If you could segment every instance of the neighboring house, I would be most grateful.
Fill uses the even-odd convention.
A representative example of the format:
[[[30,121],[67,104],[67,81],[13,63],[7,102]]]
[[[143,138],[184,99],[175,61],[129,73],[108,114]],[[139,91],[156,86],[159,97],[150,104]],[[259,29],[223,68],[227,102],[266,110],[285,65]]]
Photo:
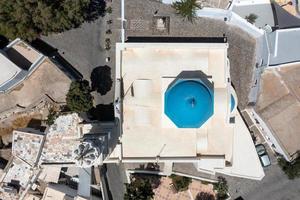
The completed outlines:
[[[78,195],[88,199],[91,195],[91,167],[101,165],[106,157],[111,151],[108,147],[111,141],[116,140],[109,131],[113,130],[114,124],[109,123],[105,124],[97,123],[82,123],[82,119],[78,115],[73,113],[60,116],[54,121],[56,122],[43,132],[34,129],[26,128],[18,130],[14,130],[13,134],[12,153],[13,156],[4,170],[0,182],[0,198],[9,200],[12,199],[26,199],[29,190],[35,190],[37,187],[36,181],[40,180],[46,183],[57,183],[61,171],[61,167],[80,167],[78,178],[78,190],[70,190],[77,195],[71,195],[72,198],[79,199]],[[61,192],[57,194],[57,199],[62,198],[67,194]],[[46,190],[43,199],[50,199],[50,195]],[[63,185],[56,185],[59,188],[67,187]],[[50,187],[48,192],[54,192]]]
[[[83,197],[77,194],[77,190],[72,189],[65,185],[55,184],[49,184],[46,188],[44,194],[42,198],[42,200],[87,200],[88,198]]]
[[[220,173],[247,178],[260,180],[265,176],[257,155],[250,134],[237,109],[238,101],[234,90],[231,85],[230,74],[230,68],[227,53],[228,45],[223,37],[213,43],[201,43],[194,40],[186,44],[184,37],[179,44],[180,38],[136,38],[130,38],[127,43],[117,44],[116,59],[117,57],[116,80],[117,84],[116,88],[116,116],[119,116],[121,122],[120,127],[121,133],[120,142],[105,162],[142,163],[157,163],[165,166],[161,170],[164,175],[170,175],[173,171],[173,163],[190,163],[199,171],[211,174]],[[136,42],[142,39],[146,42]],[[147,39],[152,41],[147,44]]]
[[[45,58],[44,56],[24,42],[19,39],[16,39],[7,45],[4,49],[0,51],[0,68],[1,72],[0,81],[0,92],[5,93],[9,91],[18,85],[28,77],[32,74]]]
[[[0,119],[8,117],[13,113],[17,113],[36,106],[45,99],[59,103],[65,103],[65,98],[72,80],[47,57],[42,54],[20,39],[16,39],[9,44],[2,50],[0,52],[0,104]]]
[[[287,64],[266,69],[262,75],[261,88],[257,104],[252,117],[256,118],[263,128],[264,122],[268,126],[262,131],[265,136],[266,140],[272,149],[286,158],[286,160],[291,161],[295,159],[299,155],[300,145],[300,133],[299,129],[300,119],[300,91],[299,87],[300,83],[300,63],[296,64]]]
[[[276,152],[284,156],[285,160],[292,161],[299,155],[300,146],[299,145],[300,138],[298,125],[300,122],[300,107],[298,86],[300,85],[299,74],[300,67],[299,63],[300,59],[300,18],[295,5],[288,5],[280,6],[278,3],[264,0],[258,1],[253,1],[239,0],[233,6],[233,11],[243,17],[252,13],[256,14],[257,18],[254,24],[257,28],[262,28],[265,32],[264,52],[268,52],[268,56],[261,62],[267,62],[264,70],[261,76],[260,86],[260,90],[258,94],[258,98],[254,109],[250,109],[250,116],[254,122],[258,123],[261,128],[262,133],[270,147]]]

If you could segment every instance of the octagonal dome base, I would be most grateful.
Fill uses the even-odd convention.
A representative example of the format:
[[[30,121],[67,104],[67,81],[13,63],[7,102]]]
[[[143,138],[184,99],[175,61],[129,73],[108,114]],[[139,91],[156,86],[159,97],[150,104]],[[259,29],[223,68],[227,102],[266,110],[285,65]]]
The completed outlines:
[[[165,93],[165,101],[164,112],[172,121],[178,128],[198,128],[202,126],[213,114],[213,106],[214,108],[213,99],[213,91],[200,80],[196,79],[180,79],[175,82]]]

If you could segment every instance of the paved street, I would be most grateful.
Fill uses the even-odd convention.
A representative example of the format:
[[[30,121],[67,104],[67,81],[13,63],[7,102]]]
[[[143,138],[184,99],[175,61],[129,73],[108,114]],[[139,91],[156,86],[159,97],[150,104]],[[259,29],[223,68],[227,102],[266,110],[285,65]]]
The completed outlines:
[[[272,166],[268,167],[265,171],[266,176],[264,177],[262,181],[252,181],[250,180],[231,177],[226,177],[230,188],[230,194],[232,195],[233,199],[241,195],[245,200],[294,200],[299,199],[300,195],[300,179],[293,180],[289,180],[279,167],[279,166],[274,163]]]
[[[106,51],[104,47],[105,38],[110,37],[105,33],[107,26],[107,20],[110,16],[108,15],[103,18],[99,17],[96,21],[90,23],[86,22],[80,27],[72,30],[57,34],[53,34],[48,36],[43,36],[42,39],[49,44],[58,49],[59,53],[69,62],[82,74],[85,79],[90,81],[90,77],[92,72],[94,68],[101,66],[108,65],[111,69],[111,73],[113,77],[114,73],[114,63],[106,63],[105,58],[108,56],[112,57],[113,54],[109,51]],[[102,96],[97,93],[93,93],[95,100],[95,104],[110,104],[113,100],[113,94],[114,92],[112,87],[111,91],[106,94]],[[114,77],[111,78],[114,80]],[[110,60],[114,60],[113,58]]]
[[[125,175],[125,171],[122,166],[122,165],[120,166],[116,164],[107,164],[107,173],[106,173],[108,180],[109,188],[113,198],[113,200],[123,200],[124,198],[124,183],[126,178]]]

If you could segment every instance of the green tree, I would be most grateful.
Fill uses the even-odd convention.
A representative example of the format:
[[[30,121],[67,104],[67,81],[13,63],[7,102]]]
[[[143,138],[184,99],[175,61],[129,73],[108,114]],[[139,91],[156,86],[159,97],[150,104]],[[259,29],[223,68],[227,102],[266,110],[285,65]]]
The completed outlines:
[[[191,22],[196,18],[196,11],[197,9],[201,9],[201,7],[197,2],[197,0],[179,0],[181,1],[177,1],[172,4],[172,7],[176,10],[176,14],[180,15],[185,19],[186,19]]]
[[[86,112],[90,110],[93,106],[93,98],[90,92],[91,90],[88,81],[75,81],[71,83],[70,88],[67,95],[66,102],[67,100],[67,105],[70,110],[78,113],[82,112]]]
[[[215,196],[213,194],[205,192],[202,192],[198,193],[195,199],[196,200],[215,200]]]
[[[257,21],[255,20],[259,17],[255,14],[252,13],[245,17],[245,18],[249,23],[253,24]]]
[[[228,198],[228,187],[226,179],[223,177],[219,176],[218,178],[218,182],[214,184],[214,190],[217,190],[217,198],[218,200],[222,200]]]
[[[56,121],[54,120],[58,117],[58,113],[55,109],[51,108],[49,111],[49,113],[47,117],[46,124],[50,126],[51,125]]]
[[[92,0],[0,0],[0,33],[11,39],[18,37],[27,40],[31,40],[35,39],[38,35],[42,34],[46,35],[51,32],[61,32],[78,26],[85,21],[88,17],[87,11],[90,9]]]
[[[278,163],[281,168],[285,173],[287,175],[289,179],[294,179],[300,177],[300,157],[299,157],[292,162],[287,162],[284,158],[280,158],[278,159]]]
[[[124,196],[124,200],[150,200],[153,198],[154,194],[151,184],[149,180],[150,179],[144,179],[136,177],[133,177],[130,184],[125,184],[126,186],[126,192]]]
[[[187,177],[182,176],[178,176],[174,174],[173,173],[170,177],[172,180],[172,182],[175,188],[178,192],[187,190],[189,185],[192,181],[192,179]]]

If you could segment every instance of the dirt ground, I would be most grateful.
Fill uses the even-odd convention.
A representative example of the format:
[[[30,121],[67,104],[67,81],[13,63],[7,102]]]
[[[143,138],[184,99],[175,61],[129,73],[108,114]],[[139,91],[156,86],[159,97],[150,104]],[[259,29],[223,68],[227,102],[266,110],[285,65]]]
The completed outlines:
[[[41,124],[41,120],[43,119],[42,115],[39,113],[34,113],[30,115],[23,114],[21,115],[17,115],[13,117],[9,118],[5,120],[0,123],[0,137],[1,137],[4,144],[7,145],[11,142],[12,134],[13,130],[20,128],[31,127],[37,127]]]

